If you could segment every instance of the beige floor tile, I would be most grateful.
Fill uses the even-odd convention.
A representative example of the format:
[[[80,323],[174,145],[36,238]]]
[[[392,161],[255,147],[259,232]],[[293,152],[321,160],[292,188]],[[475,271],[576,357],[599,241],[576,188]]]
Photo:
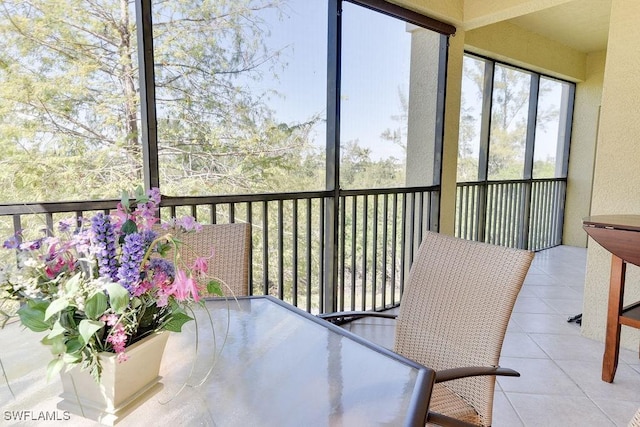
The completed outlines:
[[[553,308],[556,312],[566,317],[570,317],[579,313],[583,312],[583,304],[581,299],[545,299],[546,304]]]
[[[601,363],[603,350],[603,344],[599,342],[577,335],[530,334],[531,339],[554,360],[568,360],[576,362],[588,361]]]
[[[640,373],[625,364],[619,364],[616,373],[613,383],[608,383],[601,380],[601,367],[602,365],[600,361],[588,362],[576,362],[568,360],[555,361],[560,367],[584,392],[591,399],[601,398],[605,399],[607,398],[635,402],[640,406]]]
[[[611,419],[613,420],[616,425],[626,427],[631,419],[632,419],[635,413],[640,407],[640,401],[634,402],[624,401],[613,399],[601,399],[593,399],[594,403]]]
[[[552,360],[546,359],[531,359],[523,358],[501,357],[500,362],[501,366],[514,369],[520,373],[521,377],[498,377],[498,381],[502,390],[506,392],[531,393],[536,394],[582,396],[586,396],[583,392],[569,376],[558,367]]]
[[[515,321],[526,333],[546,333],[553,334],[576,335],[580,335],[580,328],[573,323],[567,323],[567,317],[559,314],[529,313],[513,313],[511,317],[512,321]]]
[[[501,353],[502,357],[538,358],[548,358],[548,355],[532,340],[528,334],[520,332],[508,332],[506,334]]]
[[[494,410],[492,424],[493,427],[525,427],[522,421],[503,392],[497,391],[494,397]]]
[[[532,313],[551,314],[558,313],[544,301],[538,297],[525,297],[519,296],[517,300],[513,309],[513,313]]]
[[[544,298],[547,303],[549,299],[573,300],[577,300],[582,302],[582,294],[571,287],[565,286],[538,286],[532,285],[527,288],[537,297]]]
[[[536,427],[608,427],[615,426],[614,422],[610,419],[587,397],[556,395],[544,395],[513,393],[507,393],[508,398],[519,416],[523,421],[525,426]]]

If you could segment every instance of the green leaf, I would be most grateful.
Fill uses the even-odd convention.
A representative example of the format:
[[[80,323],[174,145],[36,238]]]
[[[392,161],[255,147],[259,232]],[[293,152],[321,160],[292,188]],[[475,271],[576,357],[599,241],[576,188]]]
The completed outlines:
[[[66,353],[71,355],[72,354],[78,354],[78,357],[80,357],[80,353],[79,355],[80,350],[84,347],[84,344],[77,338],[71,338],[73,339],[69,339],[66,343]]]
[[[121,228],[121,232],[124,236],[135,233],[138,231],[137,226],[135,222],[129,219],[127,219],[123,224]]]
[[[75,295],[78,293],[80,286],[81,273],[77,273],[68,280],[67,281],[64,286],[65,288],[65,293],[68,295]]]
[[[129,303],[129,293],[121,284],[112,282],[112,283],[107,284],[106,288],[109,295],[110,305],[116,314],[122,314],[128,305]]]
[[[89,343],[91,336],[104,327],[105,323],[100,321],[84,319],[79,323],[78,330],[80,335],[84,343]]]
[[[129,212],[130,208],[129,196],[128,192],[123,190],[121,193],[121,204],[125,211],[125,212]]]
[[[49,363],[47,367],[47,382],[50,382],[53,377],[59,373],[62,369],[64,365],[64,361],[60,358],[56,358]]]
[[[72,354],[66,353],[62,355],[62,359],[64,363],[68,365],[75,364],[79,363],[82,359],[80,355],[78,354]]]
[[[52,339],[63,334],[67,330],[61,325],[60,321],[56,321],[51,329],[51,332],[47,335],[46,339]]]
[[[17,312],[23,325],[35,332],[42,332],[51,328],[51,324],[45,321],[44,319],[46,307],[41,304],[25,304]]]
[[[53,300],[47,308],[45,312],[44,319],[45,321],[49,319],[56,314],[67,308],[69,305],[69,300],[62,298],[58,298],[60,299]]]
[[[140,204],[146,203],[149,201],[149,197],[147,196],[146,192],[143,187],[139,185],[136,189],[135,191],[135,195],[134,196],[137,203],[142,203]]]
[[[156,250],[159,254],[160,256],[165,257],[172,248],[173,250],[174,245],[168,243],[158,242],[156,245]]]
[[[193,320],[191,317],[183,313],[178,312],[173,314],[168,322],[165,324],[163,329],[174,332],[181,332],[182,326],[187,322]]]
[[[221,283],[218,281],[211,281],[207,283],[207,293],[211,295],[222,296],[224,296],[222,289]]]
[[[89,319],[96,320],[107,310],[107,297],[103,292],[98,292],[92,296],[86,301],[85,306],[85,313]]]
[[[41,340],[42,344],[50,346],[50,350],[52,354],[57,355],[64,354],[66,351],[66,347],[64,337],[62,335],[53,338],[45,337]]]

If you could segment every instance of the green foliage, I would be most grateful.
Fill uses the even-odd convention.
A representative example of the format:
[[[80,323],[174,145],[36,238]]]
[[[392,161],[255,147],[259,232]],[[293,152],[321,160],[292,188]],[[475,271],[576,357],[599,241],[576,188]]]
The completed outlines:
[[[208,282],[206,287],[208,295],[220,296],[224,296],[224,294],[221,283],[218,281],[211,281],[209,282]]]
[[[45,312],[49,304],[48,302],[31,300],[27,302],[27,304],[21,306],[17,313],[18,313],[21,323],[34,332],[42,332],[50,329],[52,323],[45,321]]]
[[[181,332],[183,325],[194,319],[183,312],[174,312],[171,317],[169,321],[164,325],[164,329],[169,331],[176,332]]]
[[[122,314],[127,307],[129,303],[129,293],[122,285],[118,283],[110,282],[105,285],[107,292],[109,296],[110,305],[115,314]]]
[[[524,161],[531,74],[506,66],[498,65],[495,69],[493,86],[488,166],[488,179],[495,180],[522,179],[524,171]],[[478,104],[481,99],[473,100],[470,93],[463,93],[460,122],[460,134],[458,152],[458,182],[478,180],[478,153],[471,148],[478,137],[477,126],[481,118],[474,115],[472,111],[479,111],[479,107],[472,108],[473,104]],[[475,84],[473,92],[482,96],[484,77],[484,62],[467,57],[465,61],[464,76]],[[539,105],[536,121],[536,129],[541,132],[550,121],[557,119],[558,111],[553,106],[542,110]],[[537,167],[546,170],[555,167],[555,159],[549,159],[545,162],[537,161]],[[551,90],[550,86],[540,83],[539,97]]]
[[[107,308],[108,303],[106,295],[102,292],[97,292],[85,302],[85,311],[84,309],[86,315],[88,319],[96,320],[104,313]]]

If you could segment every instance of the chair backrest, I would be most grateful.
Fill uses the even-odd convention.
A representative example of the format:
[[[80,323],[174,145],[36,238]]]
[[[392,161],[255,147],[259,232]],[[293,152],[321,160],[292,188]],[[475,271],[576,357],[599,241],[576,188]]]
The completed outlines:
[[[178,237],[183,243],[180,254],[183,261],[187,264],[193,264],[197,256],[208,258],[208,275],[204,280],[200,280],[199,285],[204,286],[208,281],[215,280],[221,282],[223,293],[227,296],[244,296],[249,294],[249,271],[251,236],[251,225],[247,223],[233,223],[229,224],[208,224],[202,226],[202,230],[196,233],[188,233],[182,234]]]
[[[396,328],[395,351],[437,371],[442,369],[473,366],[497,366],[505,333],[513,307],[533,257],[532,252],[459,239],[432,232],[427,232],[412,265],[402,296]],[[495,376],[484,376],[460,379],[442,383],[474,407],[485,425],[491,424]]]
[[[640,427],[640,408],[638,408],[638,409],[634,416],[631,420],[628,425],[628,427]]]

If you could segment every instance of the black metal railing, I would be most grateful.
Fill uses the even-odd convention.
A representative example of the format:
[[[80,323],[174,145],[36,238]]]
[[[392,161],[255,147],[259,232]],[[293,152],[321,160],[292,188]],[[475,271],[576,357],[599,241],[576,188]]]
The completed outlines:
[[[471,240],[482,241],[504,246],[522,248],[537,251],[556,246],[561,244],[566,190],[566,178],[557,178],[553,179],[541,179],[461,183],[457,184],[455,236]]]
[[[324,294],[330,290],[337,300],[335,305],[341,310],[379,310],[398,305],[404,280],[421,240],[423,232],[434,227],[437,210],[438,186],[407,188],[367,190],[345,190],[339,192],[336,259],[338,276],[335,284],[325,273],[327,248],[325,244],[326,214],[327,199],[335,193],[322,191],[314,192],[194,197],[162,197],[160,216],[164,219],[174,216],[191,215],[202,223],[222,223],[245,222],[252,224],[252,238],[250,280],[250,293],[254,295],[272,295],[311,312],[323,311]],[[0,205],[0,232],[7,237],[17,230],[40,230],[45,228],[54,234],[56,222],[72,215],[79,217],[89,216],[98,211],[108,212],[116,208],[117,200],[39,203]]]

